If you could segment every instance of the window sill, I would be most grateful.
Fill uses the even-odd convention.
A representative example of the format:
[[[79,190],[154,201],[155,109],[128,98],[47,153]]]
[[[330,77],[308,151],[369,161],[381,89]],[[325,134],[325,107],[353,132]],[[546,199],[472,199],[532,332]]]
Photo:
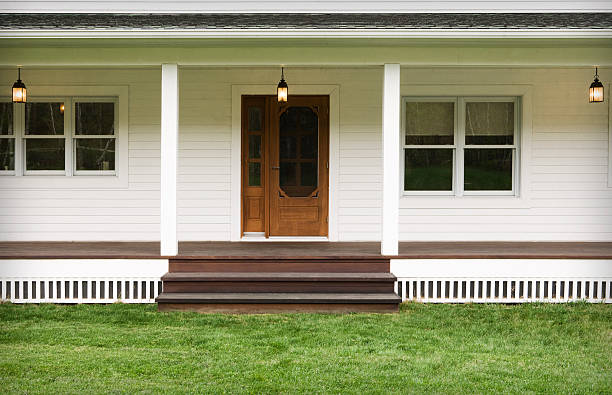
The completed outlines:
[[[519,208],[530,208],[530,203],[529,198],[510,195],[490,195],[448,196],[432,195],[428,196],[420,195],[403,195],[400,199],[400,209],[429,208],[458,209],[457,208],[473,209],[494,208],[506,208],[510,209]]]

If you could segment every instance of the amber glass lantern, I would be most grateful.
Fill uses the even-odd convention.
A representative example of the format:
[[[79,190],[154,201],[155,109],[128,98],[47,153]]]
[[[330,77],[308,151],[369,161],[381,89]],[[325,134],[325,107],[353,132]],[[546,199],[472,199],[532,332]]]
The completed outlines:
[[[288,86],[285,80],[284,79],[284,68],[282,68],[281,75],[281,79],[277,87],[277,96],[278,102],[287,102],[288,98]]]
[[[604,101],[604,88],[603,84],[599,81],[598,76],[598,70],[596,67],[596,74],[595,72],[594,80],[590,86],[589,91],[589,103],[598,103]]]
[[[20,69],[18,69],[18,80],[13,84],[12,91],[12,101],[15,103],[25,103],[27,100],[27,95],[26,88],[25,84],[21,81],[20,76]]]

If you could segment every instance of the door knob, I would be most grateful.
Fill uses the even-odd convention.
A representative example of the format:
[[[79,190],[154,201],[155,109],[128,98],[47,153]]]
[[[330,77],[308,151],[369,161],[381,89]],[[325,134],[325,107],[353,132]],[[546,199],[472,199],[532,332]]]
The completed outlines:
[[[271,166],[271,169],[278,170],[281,168],[278,166]]]

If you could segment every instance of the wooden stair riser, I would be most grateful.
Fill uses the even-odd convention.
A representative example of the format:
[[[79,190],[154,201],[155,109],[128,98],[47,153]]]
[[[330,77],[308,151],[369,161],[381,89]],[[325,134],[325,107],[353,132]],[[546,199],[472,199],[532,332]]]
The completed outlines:
[[[257,273],[272,272],[343,273],[388,273],[390,269],[389,259],[348,260],[338,259],[320,259],[304,260],[272,259],[216,260],[212,259],[208,260],[190,259],[171,259],[169,265],[169,273],[190,272],[229,272],[233,273],[242,272],[252,272]]]
[[[164,281],[164,292],[168,293],[179,292],[207,292],[211,293],[234,292],[238,293],[243,292],[278,292],[319,293],[382,293],[393,292],[394,286],[393,282],[385,281],[285,281],[260,281],[256,282],[250,281]]]

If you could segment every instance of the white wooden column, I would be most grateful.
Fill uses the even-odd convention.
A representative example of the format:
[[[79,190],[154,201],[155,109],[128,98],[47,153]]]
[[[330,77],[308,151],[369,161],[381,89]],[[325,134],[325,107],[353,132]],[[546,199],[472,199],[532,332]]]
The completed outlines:
[[[178,254],[177,223],[177,168],[178,146],[178,64],[162,64],[161,83],[161,185],[160,222],[161,244],[160,252],[162,256],[173,256]]]
[[[382,121],[383,149],[383,182],[382,205],[382,225],[381,254],[386,255],[397,255],[399,245],[399,214],[400,158],[400,64],[385,64],[383,82],[383,117]]]

